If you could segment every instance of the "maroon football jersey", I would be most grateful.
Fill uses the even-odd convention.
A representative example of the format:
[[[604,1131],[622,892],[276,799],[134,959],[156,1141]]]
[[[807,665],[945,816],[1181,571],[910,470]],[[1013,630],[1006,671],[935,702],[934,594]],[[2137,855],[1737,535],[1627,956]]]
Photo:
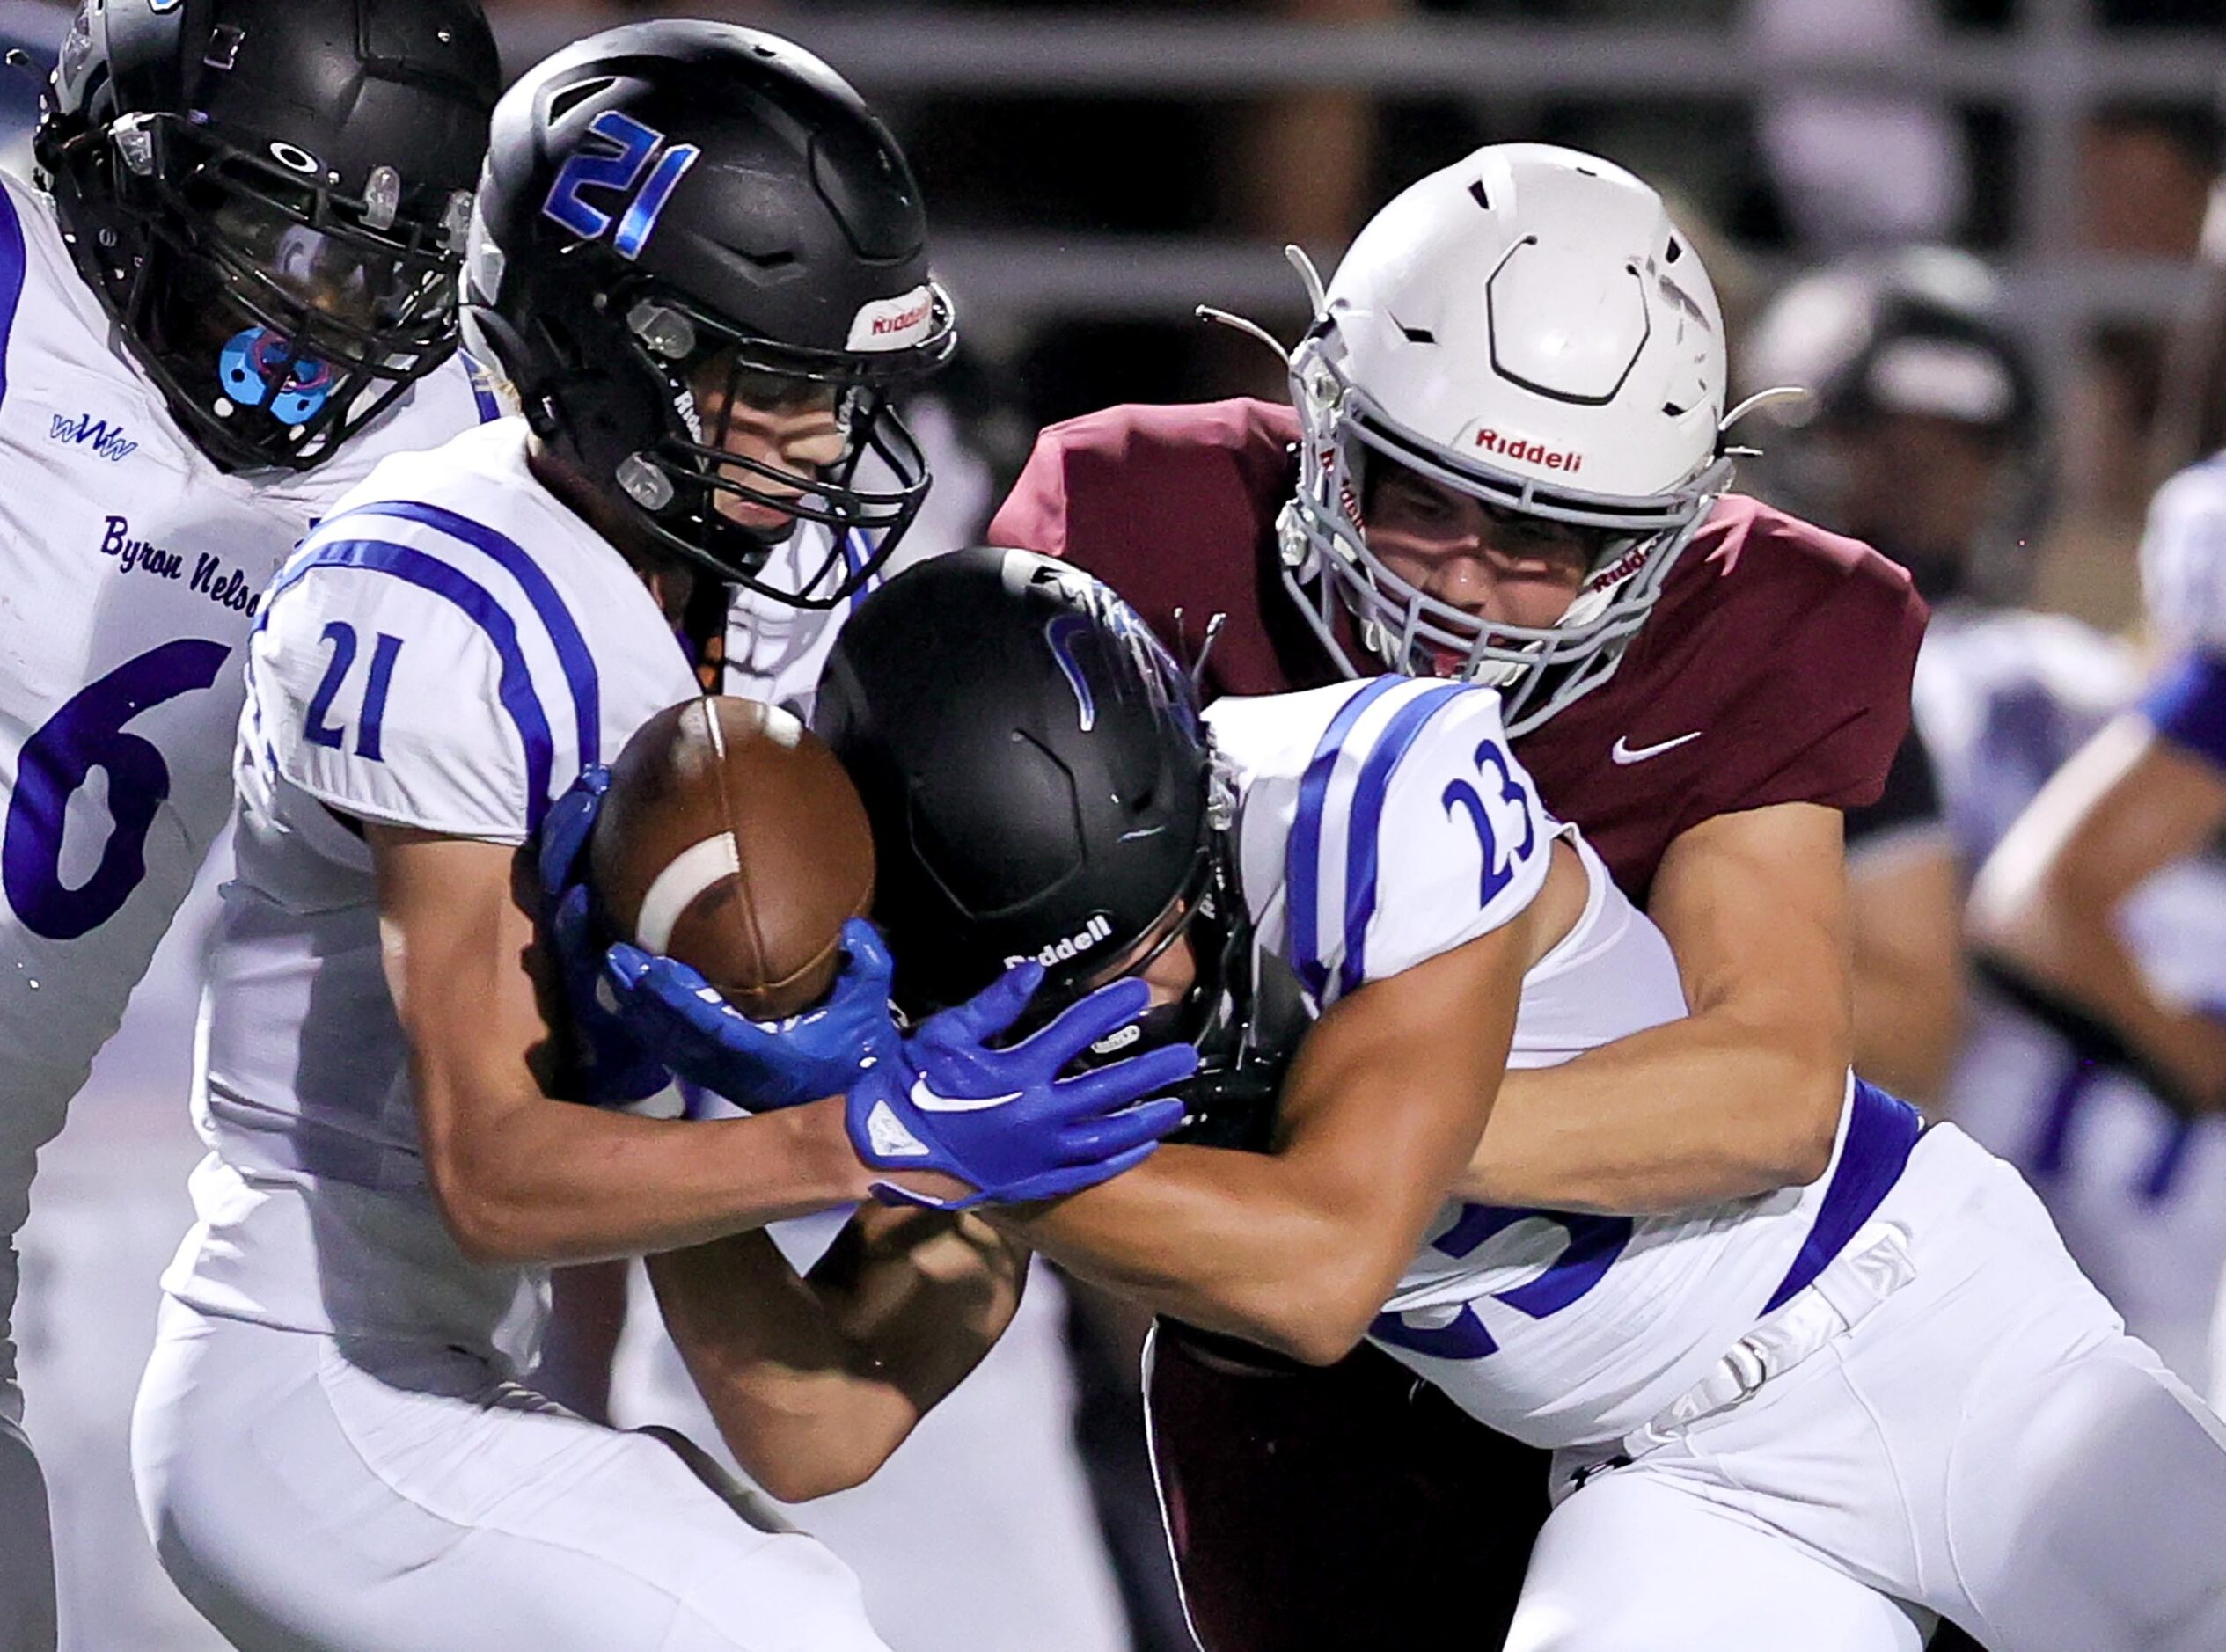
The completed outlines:
[[[1689,827],[1718,815],[1796,800],[1845,808],[1876,800],[1907,724],[1910,679],[1926,611],[1904,571],[1858,543],[1831,535],[1746,497],[1722,498],[1666,581],[1661,598],[1615,676],[1515,743],[1550,808],[1579,825],[1626,890],[1642,903],[1666,845]],[[1341,675],[1283,588],[1274,522],[1295,486],[1297,419],[1288,408],[1241,398],[1197,406],[1117,407],[1047,428],[990,530],[991,541],[1069,558],[1114,586],[1184,659],[1195,654],[1212,613],[1227,616],[1203,677],[1205,694],[1263,694],[1319,686]]]

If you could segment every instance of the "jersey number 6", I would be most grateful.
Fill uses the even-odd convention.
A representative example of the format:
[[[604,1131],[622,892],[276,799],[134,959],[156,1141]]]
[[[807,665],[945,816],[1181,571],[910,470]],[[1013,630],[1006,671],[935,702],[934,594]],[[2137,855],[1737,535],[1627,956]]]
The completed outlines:
[[[170,771],[159,749],[145,737],[125,732],[125,725],[146,711],[213,683],[231,648],[213,640],[180,638],[130,660],[79,691],[25,742],[0,843],[0,881],[10,905],[29,931],[52,940],[77,939],[113,917],[146,875],[145,844],[159,807],[170,793]],[[69,801],[97,767],[106,771],[112,830],[93,874],[76,889],[63,885],[60,866]]]

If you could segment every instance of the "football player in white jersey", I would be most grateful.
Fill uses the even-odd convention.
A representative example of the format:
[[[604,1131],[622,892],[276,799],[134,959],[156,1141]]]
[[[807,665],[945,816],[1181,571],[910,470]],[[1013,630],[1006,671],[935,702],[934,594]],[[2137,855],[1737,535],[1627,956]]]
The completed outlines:
[[[1370,1336],[1482,1420],[1557,1451],[1555,1498],[1508,1646],[1519,1652],[1710,1652],[1728,1645],[1915,1650],[1937,1613],[2003,1652],[2196,1651],[2226,1643],[2226,1429],[2134,1339],[2073,1265],[2025,1185],[1960,1133],[1850,1078],[1830,1168],[1812,1183],[1718,1205],[1656,1215],[1510,1210],[1461,1199],[1505,1067],[1550,1064],[1687,1012],[1673,956],[1576,831],[1544,815],[1487,687],[1390,676],[1193,712],[1182,673],[1124,603],[1073,568],[1024,552],[978,551],[907,571],[865,604],[838,640],[815,718],[868,799],[882,859],[876,906],[897,957],[898,1002],[927,1012],[1034,950],[1064,991],[1122,975],[1150,983],[1156,1008],[1095,1052],[1115,1057],[1167,1037],[1198,1040],[1212,1073],[1273,1067],[1270,981],[1288,970],[1320,1017],[1295,1041],[1265,1154],[1170,1147],[1138,1169],[1046,1208],[994,1218],[1071,1265],[1187,1323],[1321,1363]],[[786,1071],[764,1040],[727,1035],[677,965],[618,948],[611,969],[632,1025],[684,1058]],[[904,646],[931,622],[953,640],[932,654]],[[1446,1614],[1459,1621],[1461,1580],[1446,1578]]]
[[[2116,1046],[2186,1118],[2177,1133],[2181,1157],[2213,1138],[2226,1107],[2226,1003],[2207,987],[2222,955],[2222,934],[2215,928],[2177,972],[2155,966],[2154,932],[2202,900],[2226,818],[2226,456],[2182,471],[2152,501],[2140,557],[2150,631],[2166,650],[2164,663],[2135,705],[2107,723],[2069,759],[2003,837],[1974,889],[1970,922],[1980,947],[2042,1005],[2086,1027],[2091,1041]],[[2225,1393],[2226,1347],[2215,1318],[2209,1372],[2214,1400]],[[2150,1149],[2153,1170],[2170,1173],[2174,1154]],[[2165,1254],[2151,1259],[2160,1271],[2186,1261]]]
[[[0,532],[9,596],[0,612],[0,1020],[7,1055],[0,1110],[0,1648],[51,1646],[55,1629],[42,1488],[26,1441],[7,1322],[18,1284],[12,1238],[26,1218],[37,1151],[53,1137],[226,818],[245,647],[261,589],[297,540],[383,454],[442,442],[480,416],[458,346],[455,287],[468,200],[500,81],[494,45],[474,0],[339,0],[312,7],[267,0],[88,0],[71,24],[34,138],[40,185],[0,173]]]
[[[729,1443],[765,1487],[794,1499],[868,1473],[996,1336],[1020,1290],[1011,1252],[973,1217],[871,1204],[808,1280],[791,1272],[760,1230],[770,1220],[885,1195],[943,1206],[1060,1193],[1137,1163],[1181,1111],[1147,1098],[1195,1065],[1183,1048],[1063,1080],[1067,1056],[1141,1013],[1138,983],[1087,999],[1023,1042],[990,1046],[1022,1010],[1037,972],[1021,968],[958,1012],[887,1041],[886,957],[861,923],[821,1026],[868,1023],[871,1060],[845,1038],[854,1095],[758,1117],[685,1122],[597,1107],[665,1080],[600,1037],[592,998],[561,1037],[522,847],[539,836],[546,887],[566,881],[589,791],[566,792],[658,711],[696,692],[697,643],[724,627],[729,585],[805,606],[839,604],[889,547],[928,484],[886,391],[940,364],[955,337],[911,172],[884,128],[824,64],[774,37],[721,25],[666,21],[599,33],[533,69],[497,106],[466,256],[466,313],[525,412],[384,464],[312,532],[265,596],[252,641],[238,753],[238,866],[210,961],[194,1098],[207,1158],[134,1421],[134,1461],[147,1522],[171,1576],[235,1646],[342,1652],[760,1652],[880,1648],[846,1568],[657,1438],[592,1424],[524,1388],[549,1265],[646,1253],[666,1316]],[[831,1434],[797,1369],[839,1359],[875,1396],[871,1428]],[[837,578],[778,585],[768,560],[800,520],[829,526]],[[877,493],[853,484],[869,451],[897,474]],[[575,885],[560,919],[591,921]]]
[[[2045,502],[2045,415],[2036,376],[1991,270],[1970,255],[1936,246],[1830,265],[1790,285],[1757,325],[1747,367],[1755,382],[1804,384],[1815,391],[1805,422],[1765,442],[1771,471],[1820,523],[1867,539],[1910,568],[1935,610],[1916,667],[1912,711],[1936,764],[1957,868],[1947,888],[1927,881],[1902,846],[1849,852],[1858,939],[1885,925],[1910,934],[1959,917],[1960,892],[2051,776],[2140,692],[2133,649],[2070,618],[2016,607]],[[1943,1099],[1955,1120],[2032,1181],[2080,1266],[2178,1375],[2207,1392],[2215,1285],[2226,1262],[2226,1120],[2193,1121],[2153,1092],[2176,1084],[2120,1038],[2098,1041],[2076,1016],[2069,1019],[1986,969]],[[2226,864],[2197,836],[2171,866],[2152,859],[2104,905],[2088,895],[2047,895],[2049,921],[2073,924],[2113,910],[2113,939],[2159,998],[2213,1015],[2226,1010]],[[2092,786],[2055,794],[2054,818],[2093,802]],[[2183,564],[2185,545],[2152,537],[2152,554]],[[2156,608],[2163,634],[2180,634],[2168,596]],[[1899,974],[1922,977],[1885,947]],[[1858,1005],[1871,977],[1858,969]]]

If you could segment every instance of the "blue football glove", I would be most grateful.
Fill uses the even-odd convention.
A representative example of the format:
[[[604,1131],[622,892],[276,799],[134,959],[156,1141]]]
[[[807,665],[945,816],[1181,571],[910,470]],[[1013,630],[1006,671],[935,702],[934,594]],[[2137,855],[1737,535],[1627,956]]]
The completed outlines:
[[[1166,1046],[1066,1078],[1058,1076],[1082,1052],[1143,1014],[1150,991],[1141,980],[1117,981],[1082,998],[1029,1039],[1007,1049],[988,1044],[1018,1020],[1043,976],[1039,964],[1017,965],[967,1004],[933,1016],[895,1050],[858,1076],[847,1093],[846,1121],[853,1148],[870,1168],[937,1171],[971,1185],[974,1194],[952,1200],[928,1198],[883,1181],[873,1189],[882,1201],[962,1210],[980,1203],[1051,1198],[1082,1190],[1139,1164],[1183,1118],[1183,1104],[1173,1099],[1147,1100],[1196,1071],[1198,1054],[1187,1043]]]
[[[671,1071],[631,1037],[597,990],[605,942],[586,880],[589,840],[611,777],[608,767],[595,764],[585,769],[545,816],[537,847],[537,865],[545,897],[544,930],[563,988],[571,1036],[567,1086],[571,1099],[599,1106],[625,1106],[655,1094],[671,1082]]]
[[[868,1065],[894,1057],[900,1042],[889,1006],[892,963],[877,930],[854,917],[842,930],[845,955],[835,984],[820,1005],[771,1023],[754,1021],[736,1009],[693,969],[671,958],[654,956],[623,942],[611,947],[604,976],[619,1021],[629,1037],[690,1081],[752,1111],[765,1111],[846,1093]]]

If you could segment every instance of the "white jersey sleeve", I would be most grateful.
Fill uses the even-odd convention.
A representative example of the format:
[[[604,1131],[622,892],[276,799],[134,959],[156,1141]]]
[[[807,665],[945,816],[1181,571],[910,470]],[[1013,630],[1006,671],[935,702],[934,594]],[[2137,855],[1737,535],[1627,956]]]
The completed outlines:
[[[253,643],[246,736],[275,777],[339,811],[365,820],[507,844],[525,842],[596,735],[595,677],[571,615],[522,554],[476,558],[449,535],[358,511],[336,518],[305,543],[273,587]]]
[[[2156,631],[2174,643],[2226,654],[2226,454],[2175,474],[2157,491],[2150,506],[2139,552],[2145,605]]]
[[[1323,1006],[1366,983],[1403,971],[1505,925],[1526,909],[1545,880],[1554,827],[1530,778],[1510,751],[1496,691],[1471,685],[1388,676],[1303,694],[1221,703],[1211,715],[1218,743],[1237,768],[1244,797],[1241,844],[1248,888],[1279,878],[1285,887],[1285,952],[1307,989]]]

